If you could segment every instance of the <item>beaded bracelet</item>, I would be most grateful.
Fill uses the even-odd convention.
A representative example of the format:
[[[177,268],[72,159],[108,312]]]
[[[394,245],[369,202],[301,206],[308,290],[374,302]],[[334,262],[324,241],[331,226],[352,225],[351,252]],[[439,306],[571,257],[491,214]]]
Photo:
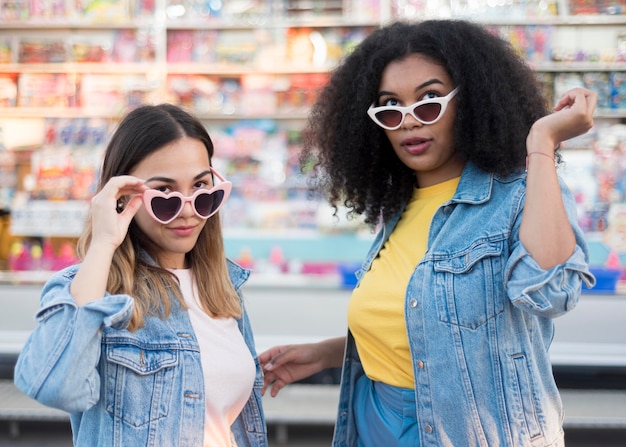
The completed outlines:
[[[537,151],[533,151],[535,152],[529,152],[526,157],[526,173],[528,170],[528,161],[530,156],[533,155],[541,155],[546,157],[553,161],[556,165],[555,159],[551,156],[545,153]]]

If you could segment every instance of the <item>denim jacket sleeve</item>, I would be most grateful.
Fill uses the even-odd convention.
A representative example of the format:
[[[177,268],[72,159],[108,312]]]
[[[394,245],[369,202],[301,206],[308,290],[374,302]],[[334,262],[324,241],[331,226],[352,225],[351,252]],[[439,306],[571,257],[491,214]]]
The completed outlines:
[[[588,259],[588,250],[585,237],[577,222],[576,205],[572,195],[561,179],[562,195],[568,217],[576,238],[576,246],[573,253],[564,263],[547,270],[541,268],[529,253],[519,239],[519,227],[521,220],[521,214],[514,230],[517,239],[512,246],[512,252],[508,260],[506,269],[507,289],[509,298],[514,305],[530,313],[551,318],[560,316],[574,308],[578,301],[581,292],[582,282],[589,287],[595,285],[595,279],[589,270]]]
[[[102,328],[106,326],[120,329],[127,326],[132,315],[134,300],[128,295],[108,295],[79,308],[70,293],[70,285],[78,267],[74,266],[53,275],[43,288],[40,300],[40,308],[35,317],[38,324],[27,340],[18,358],[15,369],[14,380],[16,386],[29,396],[46,405],[70,412],[79,412],[87,410],[98,402],[100,390],[100,379],[97,368],[100,357]]]

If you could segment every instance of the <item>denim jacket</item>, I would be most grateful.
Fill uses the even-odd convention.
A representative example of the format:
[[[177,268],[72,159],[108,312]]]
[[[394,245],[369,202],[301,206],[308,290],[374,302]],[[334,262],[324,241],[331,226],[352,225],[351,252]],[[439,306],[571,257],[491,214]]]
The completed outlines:
[[[553,319],[573,309],[579,298],[583,281],[590,287],[596,281],[589,272],[586,242],[577,222],[575,203],[571,194],[561,181],[561,187],[567,213],[576,236],[577,246],[567,261],[548,270],[543,269],[533,260],[520,241],[519,232],[525,197],[525,177],[523,173],[501,178],[489,174],[468,163],[463,171],[458,188],[452,199],[438,208],[431,222],[426,253],[414,270],[406,289],[404,314],[413,366],[420,446],[486,446],[563,446],[562,405],[552,373],[548,349],[553,337]],[[356,349],[352,334],[348,333],[341,387],[338,415],[333,447],[356,447],[356,436],[352,408],[355,381],[364,373]],[[359,280],[369,268],[400,218],[400,213],[384,224],[357,276]]]
[[[170,316],[165,320],[148,316],[143,327],[134,332],[126,331],[133,309],[133,298],[127,295],[112,295],[107,293],[105,297],[78,308],[68,289],[79,266],[73,266],[55,274],[43,288],[40,309],[36,316],[38,324],[23,348],[15,368],[15,385],[26,394],[44,404],[69,412],[75,445],[81,447],[137,447],[141,446],[168,447],[203,447],[205,413],[204,386],[199,347],[187,312],[174,300]],[[238,447],[267,447],[267,434],[260,393],[263,381],[246,310],[238,324],[256,363],[256,376],[252,394],[232,429]],[[229,261],[229,276],[241,298],[240,289],[249,276],[250,272]]]

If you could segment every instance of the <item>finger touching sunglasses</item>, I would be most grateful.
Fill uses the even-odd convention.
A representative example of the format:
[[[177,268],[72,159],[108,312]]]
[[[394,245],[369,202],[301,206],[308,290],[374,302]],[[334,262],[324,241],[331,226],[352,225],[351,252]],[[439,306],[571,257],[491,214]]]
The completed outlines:
[[[232,183],[219,174],[214,168],[210,169],[221,182],[209,189],[200,189],[190,196],[185,196],[179,192],[175,192],[165,193],[159,190],[151,189],[144,192],[142,197],[144,205],[151,217],[162,224],[166,224],[171,222],[181,214],[185,203],[191,203],[195,215],[202,219],[207,219],[217,213],[229,196],[232,188]]]
[[[450,100],[458,93],[459,87],[457,87],[444,97],[426,99],[405,107],[399,106],[376,106],[373,103],[368,110],[368,114],[373,121],[381,127],[387,130],[395,130],[401,127],[407,114],[409,114],[415,119],[423,124],[433,124],[441,119],[445,111]]]

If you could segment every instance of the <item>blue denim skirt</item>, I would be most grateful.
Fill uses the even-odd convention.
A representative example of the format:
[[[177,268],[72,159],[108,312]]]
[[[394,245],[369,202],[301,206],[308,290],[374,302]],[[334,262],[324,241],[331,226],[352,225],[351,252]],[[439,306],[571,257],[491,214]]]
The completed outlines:
[[[419,447],[420,443],[416,415],[415,391],[411,389],[400,388],[371,380],[364,374],[356,383],[353,405],[358,437],[357,447],[390,447],[394,446],[401,447]]]

